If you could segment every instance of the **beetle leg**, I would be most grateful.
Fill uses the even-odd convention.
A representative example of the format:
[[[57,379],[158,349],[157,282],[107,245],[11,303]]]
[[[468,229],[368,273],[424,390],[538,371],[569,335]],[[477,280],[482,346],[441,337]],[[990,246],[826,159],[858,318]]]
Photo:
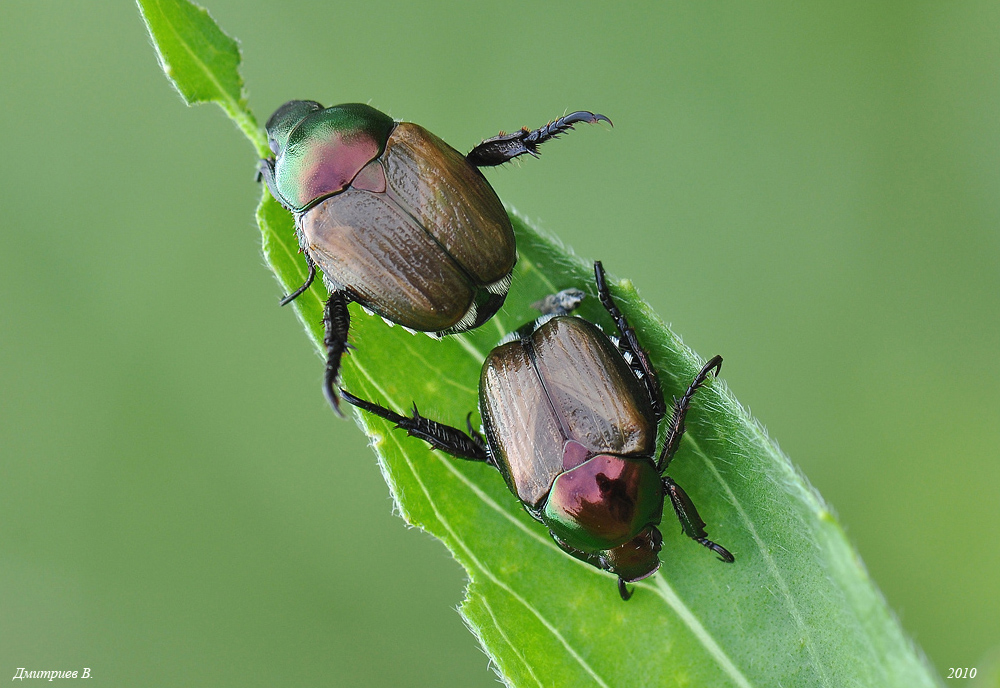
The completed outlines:
[[[639,342],[634,330],[624,315],[618,308],[611,296],[606,280],[603,266],[600,261],[595,261],[594,269],[599,299],[614,321],[621,337],[619,346],[632,354],[633,360],[626,359],[630,366],[645,385],[657,422],[665,415],[665,405],[661,386],[658,376],[649,359],[648,354]],[[635,366],[637,362],[639,367],[638,372]]]
[[[685,429],[684,420],[694,394],[707,378],[708,374],[714,370],[716,376],[720,372],[723,359],[718,355],[707,362],[699,372],[683,396],[679,399],[675,399],[671,420],[666,439],[657,464],[657,469],[661,472],[665,471],[678,448]]]
[[[483,452],[489,456],[487,444],[481,434],[476,430],[474,428],[471,421],[472,413],[471,411],[467,414],[466,423],[469,437],[472,439],[475,444],[481,448]]]
[[[323,321],[325,329],[324,343],[327,350],[327,357],[323,388],[325,396],[335,412],[343,418],[343,413],[340,409],[335,384],[338,376],[341,358],[344,352],[348,348],[347,337],[350,324],[350,316],[347,306],[351,299],[346,292],[338,290],[333,292],[326,303]]]
[[[736,560],[733,555],[723,547],[708,539],[704,521],[702,520],[690,498],[682,488],[668,476],[663,476],[663,482],[664,488],[671,501],[683,531],[686,535],[719,555],[719,559],[726,563],[732,563]]]
[[[293,292],[282,297],[279,303],[280,306],[284,306],[293,301],[310,287],[316,275],[316,267],[307,254],[306,260],[309,270],[308,276],[303,284]]]
[[[508,162],[521,155],[529,154],[537,158],[539,146],[546,141],[557,138],[567,131],[572,129],[574,124],[581,122],[594,123],[601,121],[612,122],[606,116],[585,111],[578,111],[550,122],[546,125],[532,131],[525,128],[511,134],[501,133],[497,136],[484,140],[467,155],[468,162],[477,167],[495,166]]]
[[[438,423],[420,415],[414,403],[412,417],[402,416],[378,404],[364,400],[342,389],[341,394],[344,400],[355,406],[392,422],[399,428],[407,431],[408,435],[424,440],[434,448],[439,449],[458,458],[492,464],[481,439],[476,432],[473,437],[456,428]]]
[[[619,593],[623,601],[627,601],[633,596],[633,591],[629,590],[626,585],[626,581],[619,576],[617,581]]]

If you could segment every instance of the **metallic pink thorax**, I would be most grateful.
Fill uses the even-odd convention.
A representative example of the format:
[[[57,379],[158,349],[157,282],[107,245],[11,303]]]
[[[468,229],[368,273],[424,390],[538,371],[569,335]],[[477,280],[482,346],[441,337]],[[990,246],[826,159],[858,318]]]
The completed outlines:
[[[362,133],[348,138],[336,134],[325,141],[313,144],[304,157],[302,164],[302,185],[297,199],[301,206],[317,199],[337,193],[345,189],[362,172],[366,171],[372,165],[365,166],[369,161],[373,162],[379,171],[370,170],[365,182],[377,188],[361,187],[371,190],[385,191],[385,179],[377,162],[373,159],[379,155],[379,146],[369,135]],[[377,180],[381,174],[381,189]]]

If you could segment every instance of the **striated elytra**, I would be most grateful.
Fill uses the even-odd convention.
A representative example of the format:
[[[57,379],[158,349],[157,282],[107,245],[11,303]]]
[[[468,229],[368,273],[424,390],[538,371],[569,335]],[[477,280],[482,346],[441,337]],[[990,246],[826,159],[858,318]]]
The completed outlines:
[[[505,301],[517,257],[513,229],[501,202],[478,168],[501,164],[526,153],[537,157],[538,145],[572,128],[577,122],[611,121],[591,112],[575,112],[533,131],[525,129],[487,139],[465,156],[419,125],[398,121],[365,104],[347,104],[326,108],[314,101],[296,100],[283,104],[266,123],[269,146],[276,157],[260,160],[259,172],[275,199],[294,214],[297,236],[310,272],[305,284],[281,301],[286,305],[309,287],[318,268],[330,293],[325,312],[327,363],[324,390],[334,410],[340,411],[334,385],[347,341],[349,325],[348,302],[355,301],[392,323],[439,336],[476,328],[493,316]]]
[[[596,262],[595,276],[599,298],[617,325],[618,337],[608,337],[595,325],[570,313],[584,296],[580,290],[566,290],[539,303],[544,315],[506,338],[487,357],[480,377],[479,404],[485,439],[469,425],[467,432],[421,417],[415,407],[410,418],[341,390],[344,400],[391,421],[403,430],[458,458],[485,462],[497,468],[511,491],[531,516],[546,526],[560,548],[580,560],[618,576],[618,590],[624,600],[632,596],[625,584],[646,578],[658,570],[662,538],[659,529],[665,499],[669,499],[684,533],[732,564],[734,555],[708,538],[704,523],[686,492],[665,473],[685,431],[684,420],[694,394],[721,366],[723,358],[716,356],[699,371],[683,396],[673,402],[664,444],[656,457],[657,424],[667,416],[659,380],[634,332],[610,295],[601,264]]]

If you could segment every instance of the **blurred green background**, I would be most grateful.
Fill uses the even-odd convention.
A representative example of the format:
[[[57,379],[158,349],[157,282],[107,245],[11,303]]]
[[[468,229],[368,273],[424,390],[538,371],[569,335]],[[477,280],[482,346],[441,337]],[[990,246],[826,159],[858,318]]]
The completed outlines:
[[[623,10],[606,3],[258,3],[212,0],[208,6],[224,29],[241,40],[251,105],[262,121],[287,98],[369,102],[397,118],[419,122],[464,151],[487,136],[584,108],[608,114],[616,128],[583,127],[533,160],[487,173],[501,197],[615,273],[630,277],[664,318],[702,355],[724,354],[726,380],[835,508],[892,608],[938,669],[975,666],[1000,645],[1000,6],[993,2],[873,2],[734,4],[640,3]],[[321,364],[259,256],[253,149],[215,106],[186,109],[161,73],[137,11],[130,3],[7,2],[0,4],[0,97],[5,155],[0,177],[0,681],[17,670],[91,668],[98,686],[496,685],[487,661],[456,611],[465,577],[441,544],[396,519],[374,457],[354,424],[334,419],[320,393]]]

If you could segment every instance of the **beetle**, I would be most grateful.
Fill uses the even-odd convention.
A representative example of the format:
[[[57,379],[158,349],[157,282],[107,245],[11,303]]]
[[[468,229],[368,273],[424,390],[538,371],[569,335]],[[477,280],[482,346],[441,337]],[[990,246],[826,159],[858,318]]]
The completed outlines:
[[[479,403],[484,433],[475,432],[467,416],[467,432],[420,416],[415,404],[410,418],[341,390],[344,401],[395,423],[397,427],[456,457],[490,464],[500,471],[508,487],[532,517],[546,526],[559,548],[576,558],[618,576],[618,589],[623,601],[632,596],[625,584],[646,578],[658,570],[662,538],[658,529],[667,497],[686,535],[716,553],[721,561],[732,564],[736,558],[726,549],[708,538],[704,522],[686,491],[665,473],[685,431],[685,418],[695,392],[722,367],[722,356],[715,356],[704,365],[681,397],[674,400],[663,447],[655,460],[657,428],[667,411],[658,377],[629,322],[611,297],[601,262],[594,266],[598,297],[616,325],[618,337],[610,337],[589,321],[569,314],[583,298],[582,290],[565,290],[536,304],[544,315],[510,335],[488,354],[480,374]]]
[[[327,357],[323,391],[334,410],[342,416],[334,386],[346,344],[350,321],[347,305],[353,300],[390,323],[439,336],[465,331],[487,322],[504,303],[517,257],[513,228],[500,200],[478,168],[499,165],[524,154],[538,156],[538,146],[584,122],[611,121],[605,116],[584,111],[573,112],[531,132],[527,129],[486,139],[465,156],[419,125],[396,120],[366,104],[344,104],[326,108],[312,100],[292,100],[279,107],[266,123],[268,144],[275,157],[260,160],[257,175],[265,181],[272,196],[294,215],[297,237],[309,271],[305,284],[281,299],[281,306],[291,302],[310,286],[319,268],[330,294],[323,312]]]

